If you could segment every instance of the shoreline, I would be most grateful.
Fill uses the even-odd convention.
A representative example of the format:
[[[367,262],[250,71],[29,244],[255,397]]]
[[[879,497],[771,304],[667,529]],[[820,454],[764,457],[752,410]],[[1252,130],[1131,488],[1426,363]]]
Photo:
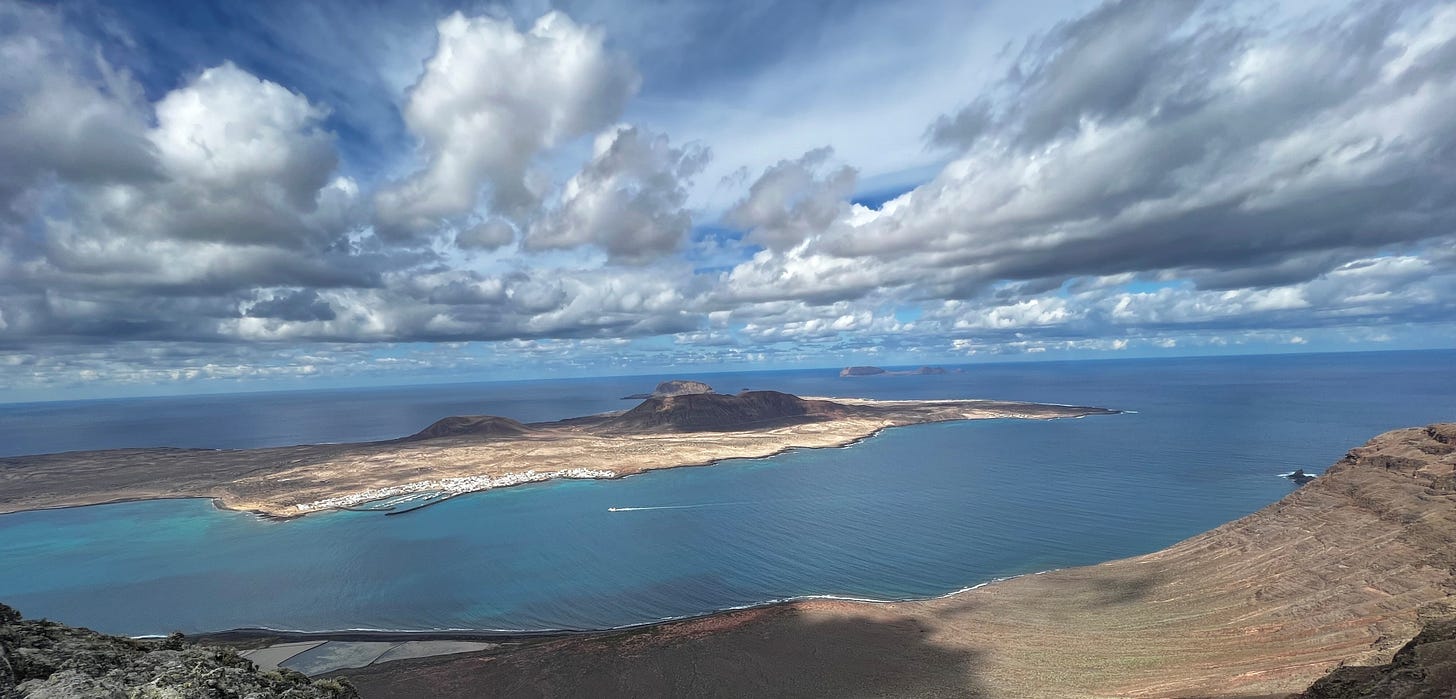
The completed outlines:
[[[871,432],[836,444],[816,445],[789,445],[771,453],[753,456],[723,456],[704,461],[623,473],[585,477],[558,476],[439,495],[426,502],[403,510],[371,509],[359,506],[403,495],[432,492],[427,489],[406,492],[363,501],[354,505],[323,508],[295,513],[280,513],[264,510],[229,506],[221,496],[201,495],[171,495],[126,497],[96,502],[55,505],[0,511],[0,518],[26,513],[167,500],[206,500],[217,510],[251,515],[261,520],[282,523],[312,515],[339,512],[377,513],[386,516],[399,516],[415,512],[462,497],[526,485],[538,485],[567,480],[619,480],[655,471],[710,467],[733,461],[758,461],[771,459],[800,450],[817,450],[850,448],[873,438],[888,430],[916,426],[1003,419],[1033,419],[1042,420],[1083,419],[1087,414],[1035,418],[1005,417],[961,418],[883,426]],[[1134,411],[1108,409],[1103,415],[1129,414]],[[592,633],[611,631],[612,629],[588,630]],[[916,601],[930,597],[890,601]],[[793,602],[803,598],[792,598],[784,601]],[[883,600],[864,600],[877,603]],[[669,620],[646,623],[663,623]],[[563,629],[562,633],[574,633]]]
[[[802,450],[818,450],[850,448],[875,437],[888,430],[929,425],[1004,419],[1032,419],[1045,421],[1082,419],[1090,415],[1114,415],[1134,413],[1136,412],[1116,409],[1099,409],[1106,412],[1032,418],[1012,417],[958,418],[884,426],[841,443],[821,445],[789,445],[767,454],[752,456],[732,456],[716,457],[705,461],[625,472],[612,472],[612,474],[586,477],[558,476],[445,494],[431,498],[428,502],[403,510],[369,510],[357,506],[324,508],[292,514],[277,514],[256,510],[242,510],[226,506],[217,498],[212,498],[217,509],[229,511],[244,511],[272,521],[285,522],[311,515],[332,512],[377,512],[386,516],[398,516],[415,512],[465,496],[481,494],[495,490],[530,485],[538,485],[567,480],[620,480],[656,471],[712,467],[733,461],[758,461],[772,459],[782,455]],[[703,617],[734,610],[741,608],[730,608],[700,615],[693,615],[676,619],[666,619],[620,628],[634,628],[642,626]],[[780,603],[790,603],[810,598],[790,598],[742,608],[759,608]],[[610,629],[576,631],[562,630],[558,633],[604,633],[622,629]],[[868,602],[912,601],[934,599],[940,597],[929,597],[900,600],[861,600]],[[1043,403],[1038,405],[1077,409],[1082,406]],[[392,495],[359,503],[363,505],[398,496]],[[946,594],[959,594],[975,586]],[[136,498],[131,501],[143,501],[151,498]],[[430,490],[419,490],[412,493],[426,493]],[[1038,575],[1048,571],[1040,571],[1029,575]],[[160,499],[189,499],[185,498],[155,498]],[[981,399],[974,399],[963,402],[975,402]],[[998,579],[980,585],[1002,580]],[[917,401],[901,401],[908,403]]]
[[[546,687],[556,694],[599,694],[605,686],[619,696],[680,694],[685,687],[711,686],[734,695],[761,695],[776,687],[809,687],[826,696],[871,692],[895,696],[1274,697],[1301,691],[1334,668],[1390,663],[1407,641],[1432,623],[1456,623],[1456,553],[1456,423],[1387,432],[1352,450],[1315,480],[1251,514],[1143,555],[995,580],[932,598],[887,601],[811,596],[607,631],[539,637],[536,643],[330,672],[350,680],[366,695],[390,696],[401,692],[465,699],[477,687]]]
[[[829,594],[815,594],[773,599],[762,602],[726,607],[706,612],[689,614],[597,629],[543,629],[539,630],[483,629],[424,629],[420,630],[352,629],[313,631],[272,629],[264,627],[244,627],[215,631],[184,634],[188,639],[198,642],[237,643],[258,640],[277,639],[273,645],[310,641],[364,642],[369,641],[477,641],[503,643],[516,643],[609,635],[648,629],[675,623],[699,621],[737,612],[749,612],[818,601],[831,602],[844,602],[867,605],[891,605],[945,600],[965,593],[1020,579],[1066,570],[1061,567],[1032,572],[998,577],[941,594],[890,599],[880,599]],[[158,639],[167,637],[159,633],[128,636],[135,639]],[[1095,565],[1122,559],[1112,559]]]

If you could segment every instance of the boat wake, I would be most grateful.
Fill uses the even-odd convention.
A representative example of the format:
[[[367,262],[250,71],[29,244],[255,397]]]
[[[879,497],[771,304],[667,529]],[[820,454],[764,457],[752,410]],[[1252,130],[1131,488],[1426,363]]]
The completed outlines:
[[[613,513],[624,512],[645,511],[660,510],[693,509],[714,507],[739,506],[753,504],[749,502],[730,502],[726,503],[710,503],[679,505],[653,506],[625,507],[610,507],[606,510]]]

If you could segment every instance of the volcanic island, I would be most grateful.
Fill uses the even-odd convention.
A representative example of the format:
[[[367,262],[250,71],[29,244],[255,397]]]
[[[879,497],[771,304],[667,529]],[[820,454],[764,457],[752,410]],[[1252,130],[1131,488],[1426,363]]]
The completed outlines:
[[[457,416],[444,418],[413,435],[388,441],[232,450],[165,448],[116,449],[0,458],[0,513],[146,499],[210,497],[220,508],[255,512],[273,518],[291,518],[330,510],[437,502],[456,495],[560,478],[608,479],[659,469],[709,465],[728,459],[767,457],[790,449],[841,447],[866,438],[886,428],[933,422],[998,418],[1050,419],[1115,413],[1110,409],[989,400],[888,400],[805,398],[769,390],[728,393],[656,391],[630,410],[549,422],[527,423],[499,416]]]

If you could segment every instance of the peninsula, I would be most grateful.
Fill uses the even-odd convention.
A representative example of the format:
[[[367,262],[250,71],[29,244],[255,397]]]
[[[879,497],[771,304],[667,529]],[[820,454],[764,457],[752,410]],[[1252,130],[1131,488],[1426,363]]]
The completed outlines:
[[[412,436],[379,442],[232,450],[160,448],[108,450],[0,458],[0,513],[140,499],[210,497],[221,507],[286,518],[395,498],[441,498],[471,492],[559,478],[615,478],[655,469],[707,465],[724,459],[765,457],[793,448],[842,447],[886,428],[929,422],[993,418],[1057,418],[1113,413],[1108,409],[980,400],[909,401],[803,398],[775,391],[746,391],[738,394],[690,393],[649,397],[631,410],[543,423],[524,423],[495,415],[446,417]]]

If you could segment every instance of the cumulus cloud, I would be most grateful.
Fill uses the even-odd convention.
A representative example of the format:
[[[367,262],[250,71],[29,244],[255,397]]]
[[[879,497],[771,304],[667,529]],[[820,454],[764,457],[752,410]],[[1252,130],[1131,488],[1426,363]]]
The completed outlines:
[[[280,293],[276,293],[249,306],[245,314],[250,317],[275,318],[287,321],[328,321],[336,318],[336,314],[332,307],[322,298],[316,290],[287,290]]]
[[[25,216],[40,203],[31,191],[44,177],[53,176],[80,182],[139,181],[159,177],[155,148],[147,137],[147,118],[138,108],[142,91],[129,74],[97,56],[89,60],[66,49],[71,35],[56,16],[38,8],[16,3],[0,5],[0,25],[8,28],[0,37],[0,94],[5,96],[6,108],[0,111],[0,158],[6,165],[0,169],[0,203],[14,219]]]
[[[560,204],[532,226],[522,242],[526,249],[539,250],[570,248],[591,244],[605,250],[611,260],[635,264],[645,263],[679,248],[693,221],[684,207],[689,180],[701,171],[710,156],[707,150],[695,144],[674,148],[665,135],[654,134],[627,125],[599,136],[590,162],[564,185]]]
[[[750,230],[749,240],[776,251],[794,247],[811,235],[822,232],[848,209],[847,200],[855,188],[857,172],[849,166],[828,167],[833,155],[833,148],[824,147],[807,152],[796,160],[784,160],[768,168],[749,188],[747,195],[733,206],[725,216],[727,222]]]
[[[155,149],[159,179],[140,181],[70,182],[58,192],[70,216],[46,221],[46,258],[29,269],[36,278],[115,286],[243,288],[262,283],[295,283],[309,286],[366,282],[370,274],[340,249],[357,189],[351,180],[333,175],[337,162],[331,135],[319,126],[325,113],[302,96],[251,75],[228,63],[204,71],[191,82],[167,94],[155,106],[157,125],[145,134]]]
[[[375,195],[376,226],[385,236],[404,237],[434,231],[444,222],[475,211],[483,188],[489,188],[489,207],[494,214],[520,219],[528,217],[542,197],[541,185],[530,176],[533,162],[542,151],[570,139],[599,130],[615,122],[640,79],[626,57],[607,48],[601,30],[578,25],[562,12],[548,12],[523,33],[510,20],[465,16],[457,12],[438,23],[438,46],[405,102],[403,118],[410,131],[419,139],[424,168]]]
[[[925,296],[964,297],[997,280],[1055,280],[1126,273],[1197,276],[1215,285],[1300,282],[1383,246],[1406,245],[1446,232],[1456,220],[1448,193],[1456,184],[1442,154],[1456,148],[1456,132],[1444,115],[1456,109],[1456,90],[1449,78],[1456,27],[1445,21],[1451,7],[1377,6],[1282,30],[1239,25],[1218,6],[1192,12],[1190,3],[1118,2],[1029,42],[1010,74],[994,126],[982,119],[969,150],[932,181],[872,212],[843,205],[836,221],[820,221],[784,242],[806,241],[802,249],[756,257],[733,271],[729,286],[762,289],[774,279],[786,299],[815,294],[851,298],[869,287],[911,286]],[[856,260],[863,271],[821,274],[816,270],[843,270]]]
[[[461,248],[488,251],[503,247],[514,241],[516,233],[514,228],[510,223],[499,217],[493,217],[483,222],[472,226],[457,233],[455,240],[456,245]]]
[[[206,70],[186,86],[168,93],[155,107],[157,127],[149,134],[173,183],[193,186],[192,192],[209,197],[218,193],[241,204],[294,214],[314,211],[320,191],[329,181],[337,164],[332,135],[319,126],[328,111],[279,85],[255,77],[229,63]],[[251,222],[241,226],[185,226],[173,231],[183,237],[215,237],[235,241],[250,232],[287,237],[289,233]],[[207,212],[240,208],[216,199],[198,202],[196,208]]]
[[[4,338],[185,339],[215,336],[219,323],[238,314],[239,302],[262,286],[322,287],[377,284],[384,256],[362,251],[349,232],[356,215],[357,184],[338,174],[334,138],[322,125],[328,111],[296,93],[226,63],[203,70],[150,104],[132,79],[62,30],[52,15],[32,12],[18,19],[34,31],[0,43],[0,49],[29,70],[2,72],[5,94],[16,94],[23,109],[5,116],[18,128],[0,134],[0,149],[19,154],[25,170],[6,170],[18,192],[9,200],[16,219],[0,224],[0,293],[11,320],[0,332]],[[91,148],[92,141],[112,146]]]
[[[294,376],[277,362],[341,372],[325,355],[376,365],[363,343],[384,343],[394,366],[451,366],[455,345],[478,341],[521,361],[621,361],[718,362],[962,353],[1151,350],[1260,343],[1374,342],[1456,329],[1456,173],[1447,163],[1456,148],[1456,8],[1437,2],[1362,4],[1273,19],[1240,3],[1119,0],[1009,45],[998,80],[944,103],[968,105],[936,119],[896,124],[950,160],[924,183],[884,202],[856,190],[886,173],[858,171],[829,148],[754,157],[771,166],[721,185],[723,211],[691,209],[689,193],[710,159],[706,147],[660,131],[662,104],[648,97],[626,109],[640,82],[626,52],[600,29],[552,12],[523,27],[495,17],[446,16],[407,62],[422,72],[396,79],[402,149],[361,165],[347,156],[363,142],[335,112],[349,106],[274,74],[215,59],[158,82],[132,76],[124,62],[39,5],[1,4],[0,75],[0,147],[0,379],[91,374],[161,381],[164,362],[192,377]],[[245,348],[253,341],[292,349],[280,360]]]

